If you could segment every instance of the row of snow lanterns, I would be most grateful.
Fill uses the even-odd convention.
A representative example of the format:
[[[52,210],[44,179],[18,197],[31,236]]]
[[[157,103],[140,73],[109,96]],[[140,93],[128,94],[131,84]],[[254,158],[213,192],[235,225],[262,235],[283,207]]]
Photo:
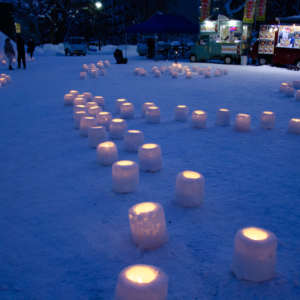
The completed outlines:
[[[83,72],[80,72],[80,79],[87,79],[87,75],[90,74],[91,78],[97,78],[99,75],[100,73],[100,76],[106,76],[106,71],[105,66],[106,68],[110,67],[110,65],[109,61],[105,60],[107,61],[99,61],[96,65],[92,63],[93,64],[86,65],[88,64],[83,64],[82,67]]]
[[[138,169],[153,172],[159,171],[162,167],[161,149],[159,145],[153,144],[143,144],[143,132],[136,130],[124,130],[124,120],[120,119],[111,120],[111,114],[107,112],[99,112],[96,119],[92,117],[81,117],[80,122],[81,135],[93,137],[90,141],[90,146],[97,147],[97,159],[100,164],[107,165],[112,164],[113,189],[119,193],[127,193],[134,192],[138,186],[139,178]],[[239,279],[251,280],[256,282],[263,281],[273,278],[275,274],[277,240],[274,234],[269,231],[259,228],[251,227],[239,230],[236,235],[231,269]],[[125,268],[119,275],[116,290],[116,299],[134,300],[145,299],[167,299],[168,277],[161,269],[148,265],[135,265]],[[167,242],[169,236],[167,230],[163,207],[159,203],[145,202],[132,206],[128,212],[132,239],[140,249],[155,249]],[[177,204],[184,207],[198,207],[203,203],[204,195],[204,177],[199,173],[191,171],[185,171],[178,174],[176,180],[173,200]],[[138,152],[139,158],[139,164],[131,161],[118,161],[118,154],[116,146],[113,142],[106,141],[106,132],[108,127],[113,138],[122,138],[119,129],[123,132],[125,150],[131,152]],[[94,101],[85,103],[91,109],[96,102],[104,108],[104,98],[99,96],[94,97],[89,93],[84,93],[81,97]],[[126,99],[118,99],[115,104],[116,112],[121,112],[121,104]],[[142,109],[142,114],[146,116],[151,103],[145,103]],[[95,141],[93,133],[101,128],[100,140]],[[79,92],[72,91],[64,97],[70,98],[70,94],[74,95]],[[86,110],[74,114],[86,114]],[[98,124],[102,126],[90,127]],[[101,143],[101,137],[105,141]],[[225,124],[222,120],[220,124]]]
[[[7,84],[11,84],[12,83],[11,78],[10,76],[5,74],[1,74],[0,77],[0,88],[3,86],[7,86]]]
[[[204,75],[205,78],[210,78],[211,76],[211,67],[203,68],[197,66],[193,66],[192,71],[186,66],[182,66],[181,64],[172,64],[174,65],[168,67],[164,66],[158,69],[156,66],[152,68],[152,72],[156,78],[160,78],[162,73],[168,72],[172,77],[173,78],[178,78],[178,74],[180,73],[184,73],[185,74],[187,79],[191,79],[192,77],[192,72],[196,73],[200,75]],[[228,70],[219,68],[214,72],[214,77],[219,77],[223,75],[228,75]],[[136,75],[147,76],[147,71],[142,68],[135,68],[134,73]]]
[[[30,62],[31,61],[35,61],[35,58],[34,57],[30,58],[29,56],[26,56],[26,61]],[[7,63],[6,60],[2,60],[1,63],[4,67]],[[15,60],[14,58],[12,61],[13,64],[16,64],[17,62],[16,58]]]
[[[294,98],[298,101],[300,101],[300,80],[293,80],[295,81],[284,83],[283,83],[280,85],[279,92],[284,93],[286,97],[296,97]],[[297,88],[298,90],[295,95],[295,91]]]

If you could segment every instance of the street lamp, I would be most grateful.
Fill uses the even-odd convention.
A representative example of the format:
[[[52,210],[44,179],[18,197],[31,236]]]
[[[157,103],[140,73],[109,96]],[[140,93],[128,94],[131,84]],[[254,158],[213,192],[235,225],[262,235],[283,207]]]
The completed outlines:
[[[101,50],[100,39],[100,12],[98,11],[98,46],[99,51]],[[99,10],[101,9],[102,5],[103,4],[99,1],[98,1],[94,3],[96,4],[95,5],[97,9],[98,10]]]
[[[95,3],[96,8],[99,9],[102,7],[102,3],[98,1]]]

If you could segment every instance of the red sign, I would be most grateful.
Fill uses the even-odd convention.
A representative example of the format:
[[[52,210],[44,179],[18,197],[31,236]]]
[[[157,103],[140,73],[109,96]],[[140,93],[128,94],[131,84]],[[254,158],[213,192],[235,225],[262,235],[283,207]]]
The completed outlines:
[[[254,19],[254,15],[256,6],[256,0],[246,0],[245,5],[243,21],[246,23],[253,23]]]
[[[200,22],[202,22],[207,18],[208,18],[210,14],[210,10],[211,0],[202,0],[201,3],[200,18]]]

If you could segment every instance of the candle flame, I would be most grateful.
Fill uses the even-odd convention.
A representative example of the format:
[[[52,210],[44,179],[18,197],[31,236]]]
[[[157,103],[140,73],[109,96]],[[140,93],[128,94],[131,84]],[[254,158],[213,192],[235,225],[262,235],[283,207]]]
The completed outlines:
[[[228,111],[228,109],[219,109],[219,111]]]
[[[266,232],[263,230],[255,227],[251,227],[251,228],[244,229],[243,232],[244,236],[245,236],[252,240],[263,240],[267,238],[268,236],[267,232]]]
[[[148,266],[139,265],[137,266],[133,266],[126,271],[126,278],[134,282],[141,283],[149,283],[155,280],[158,274],[158,271]]]
[[[300,119],[292,118],[294,119],[290,119],[295,122],[300,122]]]
[[[113,119],[112,122],[118,122],[116,123],[120,122],[123,122],[123,119]]]
[[[102,147],[106,147],[106,148],[110,147],[114,147],[116,145],[112,142],[106,142],[102,143],[98,146]]]
[[[185,105],[179,105],[176,107],[181,108],[185,108],[187,106]]]
[[[199,114],[204,114],[206,112],[199,110],[195,111],[194,112],[194,113]]]
[[[193,171],[184,171],[183,174],[184,177],[192,179],[197,179],[201,177],[202,176],[198,173]]]
[[[116,163],[121,166],[126,166],[131,165],[134,163],[132,161],[122,160],[124,161],[120,161]]]
[[[148,202],[145,202],[138,204],[134,207],[134,211],[138,216],[141,213],[145,213],[151,211],[152,211],[157,207],[154,203]]]
[[[144,144],[142,147],[145,149],[152,149],[157,147],[157,145],[155,144]]]
[[[128,132],[133,133],[140,133],[140,131],[138,130],[128,130]]]
[[[267,114],[273,114],[273,112],[265,111],[262,113]]]

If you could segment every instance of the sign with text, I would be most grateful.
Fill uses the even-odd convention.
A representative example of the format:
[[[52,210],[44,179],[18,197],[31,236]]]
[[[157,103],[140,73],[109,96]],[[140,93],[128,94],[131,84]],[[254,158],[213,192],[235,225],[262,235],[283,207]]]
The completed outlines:
[[[265,21],[266,10],[267,0],[257,0],[256,11],[256,21]]]
[[[245,5],[244,13],[243,22],[248,23],[253,23],[254,19],[254,17],[256,6],[256,0],[246,0]]]
[[[232,54],[237,53],[237,46],[235,45],[231,45],[225,46],[227,45],[222,45],[222,53],[226,53],[224,54],[228,53]]]
[[[208,18],[210,14],[210,10],[211,0],[201,0],[201,4],[200,17],[200,22],[202,22],[207,18]]]

